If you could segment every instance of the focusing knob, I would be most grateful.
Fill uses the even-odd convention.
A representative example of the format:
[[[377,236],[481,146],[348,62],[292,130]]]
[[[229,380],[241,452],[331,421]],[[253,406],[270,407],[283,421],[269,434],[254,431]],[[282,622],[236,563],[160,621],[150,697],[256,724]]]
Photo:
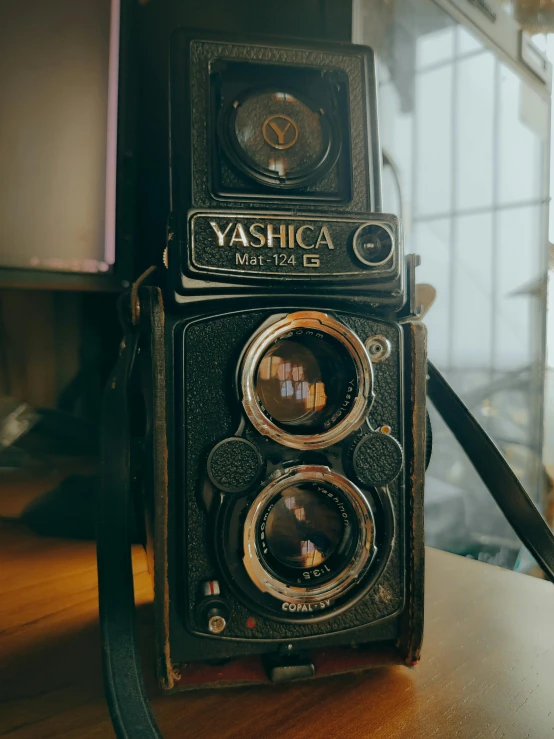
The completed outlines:
[[[402,449],[398,441],[388,434],[381,432],[374,432],[362,437],[355,446],[352,456],[352,465],[356,476],[363,485],[378,487],[385,486],[393,481],[401,471],[403,463],[403,454]]]
[[[223,492],[230,493],[239,493],[248,490],[259,480],[265,469],[265,464],[261,454],[253,443],[240,437],[230,437],[219,442],[210,452],[207,463],[207,470],[209,478],[216,487]]]

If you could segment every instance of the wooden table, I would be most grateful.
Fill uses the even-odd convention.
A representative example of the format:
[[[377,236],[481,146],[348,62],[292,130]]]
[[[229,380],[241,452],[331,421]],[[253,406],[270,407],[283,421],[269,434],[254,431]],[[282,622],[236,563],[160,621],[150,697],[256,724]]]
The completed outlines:
[[[414,668],[394,667],[302,684],[181,694],[168,697],[157,695],[153,675],[153,654],[149,642],[152,592],[143,552],[137,548],[134,558],[140,627],[145,641],[145,674],[161,729],[166,737],[257,739],[328,739],[336,737],[388,739],[392,737],[483,739],[554,737],[554,587],[547,582],[428,549],[426,632],[422,662]],[[0,736],[13,739],[113,737],[102,688],[96,590],[95,551],[93,543],[39,538],[17,523],[0,525]]]

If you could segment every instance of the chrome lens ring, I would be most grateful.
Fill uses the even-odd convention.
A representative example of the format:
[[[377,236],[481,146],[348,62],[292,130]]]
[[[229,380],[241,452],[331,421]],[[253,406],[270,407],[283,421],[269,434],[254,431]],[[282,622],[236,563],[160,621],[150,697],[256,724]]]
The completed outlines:
[[[361,426],[368,414],[373,400],[373,376],[371,360],[366,348],[359,338],[345,325],[324,313],[315,311],[303,311],[290,314],[269,326],[256,335],[245,353],[242,368],[242,401],[246,414],[253,425],[261,434],[274,440],[287,447],[301,450],[325,448],[339,442]],[[356,369],[358,388],[356,396],[351,406],[338,423],[322,433],[306,434],[295,434],[281,427],[264,413],[256,390],[257,371],[261,361],[272,344],[278,340],[294,335],[295,329],[311,329],[315,332],[322,332],[339,342],[347,351]]]
[[[324,466],[314,465],[299,465],[291,468],[265,487],[251,505],[244,524],[243,539],[244,553],[243,564],[250,579],[259,590],[268,594],[279,600],[299,605],[314,604],[344,596],[366,573],[376,553],[375,540],[375,527],[373,513],[369,503],[363,493],[348,479]],[[357,541],[351,557],[344,567],[331,578],[320,584],[302,587],[281,581],[264,564],[264,557],[260,548],[259,531],[263,526],[271,500],[291,486],[307,482],[326,484],[338,490],[348,501],[356,516]]]

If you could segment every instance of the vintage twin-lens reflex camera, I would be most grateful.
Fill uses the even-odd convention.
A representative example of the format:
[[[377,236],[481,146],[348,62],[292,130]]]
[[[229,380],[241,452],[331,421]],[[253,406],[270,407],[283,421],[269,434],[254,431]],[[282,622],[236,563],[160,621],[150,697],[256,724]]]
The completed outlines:
[[[417,258],[403,254],[402,229],[397,217],[381,213],[380,158],[374,60],[371,50],[360,46],[229,38],[176,30],[170,42],[168,131],[170,194],[166,255],[166,289],[140,288],[140,383],[134,383],[146,402],[146,449],[141,456],[155,586],[160,672],[164,688],[286,680],[347,671],[384,663],[415,663],[420,653],[423,617],[423,481],[427,454],[425,396],[426,370],[425,329],[416,319],[414,276]]]

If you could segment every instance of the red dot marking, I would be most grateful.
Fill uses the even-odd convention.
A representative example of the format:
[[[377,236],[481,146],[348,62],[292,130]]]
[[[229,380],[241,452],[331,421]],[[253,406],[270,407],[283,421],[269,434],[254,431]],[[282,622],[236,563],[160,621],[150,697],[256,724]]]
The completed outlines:
[[[250,616],[247,620],[247,627],[251,629],[252,629],[256,626],[256,622],[254,618]]]

